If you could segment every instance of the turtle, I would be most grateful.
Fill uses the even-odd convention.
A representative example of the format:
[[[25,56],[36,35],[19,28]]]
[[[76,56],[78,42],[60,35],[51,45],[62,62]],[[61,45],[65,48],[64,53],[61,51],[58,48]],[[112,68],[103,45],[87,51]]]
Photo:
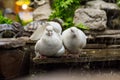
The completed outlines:
[[[19,23],[18,22],[14,22],[11,24],[0,24],[0,38],[13,38],[14,36],[14,38],[22,36],[24,30],[23,26]]]
[[[35,20],[37,21],[33,21],[24,26],[24,30],[27,32],[32,32],[32,33],[39,27],[43,25],[46,25],[46,21],[44,20]]]

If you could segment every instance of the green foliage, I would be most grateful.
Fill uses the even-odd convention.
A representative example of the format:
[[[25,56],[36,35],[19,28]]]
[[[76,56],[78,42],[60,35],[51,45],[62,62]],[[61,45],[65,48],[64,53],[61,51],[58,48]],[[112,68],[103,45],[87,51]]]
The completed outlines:
[[[79,7],[80,7],[80,4],[81,0],[54,0],[53,4],[52,5],[53,12],[52,13],[50,17],[50,21],[51,20],[55,18],[61,18],[64,22],[63,27],[64,25],[64,29],[71,27],[69,26],[74,26],[73,19],[75,10]]]
[[[24,26],[33,21],[34,20],[30,20],[26,21],[22,20],[18,14],[16,16],[17,22],[21,23],[22,26]]]
[[[12,24],[14,22],[12,20],[3,16],[1,10],[0,13],[0,24]]]
[[[89,30],[89,27],[86,26],[81,23],[75,26],[83,30]]]
[[[117,4],[120,8],[120,0],[117,0]]]

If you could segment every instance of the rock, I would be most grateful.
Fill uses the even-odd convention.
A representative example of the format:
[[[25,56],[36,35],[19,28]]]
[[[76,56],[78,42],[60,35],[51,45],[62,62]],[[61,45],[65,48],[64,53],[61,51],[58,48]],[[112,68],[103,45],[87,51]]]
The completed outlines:
[[[13,39],[8,38],[10,39],[0,39],[0,75],[0,80],[14,80],[12,79],[18,77],[28,75],[30,70],[29,68],[30,66],[29,67],[30,62],[29,64],[30,60],[30,55],[29,57],[30,53],[29,55],[30,52],[28,51],[32,49],[29,48],[28,50],[28,46],[24,44],[24,41],[22,41],[26,39],[25,38],[23,39],[24,38],[15,39],[11,38]],[[2,42],[4,45],[1,44]]]
[[[88,30],[84,31],[87,35],[109,35],[120,34],[120,30],[111,30],[107,29],[104,31],[97,32],[95,31],[86,31]]]
[[[120,17],[117,18],[112,20],[111,21],[111,25],[112,23],[111,28],[114,29],[120,29]]]
[[[114,45],[110,45],[107,47],[111,49],[116,48],[120,48],[120,45],[116,45],[112,44]]]
[[[102,0],[93,0],[95,1],[90,1],[86,3],[85,7],[88,8],[101,9],[118,9],[120,8],[116,5],[118,4],[112,3],[108,3]]]
[[[116,3],[118,1],[116,0],[103,0],[106,2],[112,3]]]
[[[107,27],[110,29],[120,29],[120,9],[103,9],[106,11],[107,17]]]
[[[13,28],[15,33],[16,33],[14,37],[19,37],[23,36],[24,29],[21,23],[17,22],[13,22],[12,24],[14,27]]]
[[[30,37],[30,40],[39,40],[42,36],[46,28],[47,24],[45,23],[43,24],[38,25],[40,26],[36,26],[38,27],[33,33]]]
[[[5,50],[1,50],[0,53],[0,66],[1,74],[6,78],[4,79],[3,80],[9,80],[14,78],[20,76],[20,72],[24,71],[21,69],[22,65],[23,61],[22,63],[24,55],[23,54],[24,52],[19,49],[6,50],[5,48]],[[0,80],[2,80],[1,78],[0,76]]]
[[[13,24],[0,24],[0,37],[2,38],[6,38],[19,37],[23,35],[23,31],[24,31],[23,27],[20,23],[16,22],[11,23]]]
[[[25,44],[28,39],[29,38],[25,38],[23,37],[21,38],[4,38],[0,39],[0,80],[13,80],[13,78],[19,77],[24,75],[24,76],[28,74],[29,72],[29,64],[30,58],[29,54],[30,56],[29,52],[30,53],[28,49],[25,48],[29,47],[25,45]],[[4,79],[1,79],[2,78]]]
[[[66,55],[65,58],[52,58],[42,59],[38,59],[34,60],[34,63],[37,64],[33,66],[35,67],[37,65],[41,66],[41,64],[47,64],[45,63],[50,64],[55,64],[56,67],[56,64],[62,63],[67,64],[65,63],[69,64],[74,63],[80,62],[78,63],[83,62],[81,63],[86,62],[88,63],[93,62],[94,63],[95,62],[99,63],[100,61],[107,62],[105,61],[109,62],[107,61],[113,61],[120,60],[120,53],[119,55],[120,49],[86,49],[83,51],[87,53],[83,55],[82,53],[79,58],[73,58],[69,57],[71,58],[66,58]],[[38,68],[39,70],[39,67]]]
[[[17,38],[19,39],[11,38],[7,38],[3,39],[0,39],[0,47],[1,49],[5,49],[16,48],[25,46],[25,41],[23,39]]]
[[[30,3],[30,7],[36,8],[40,6],[45,4],[47,2],[44,0],[34,0],[34,1]]]
[[[105,30],[106,26],[107,19],[105,11],[97,9],[92,9],[88,8],[84,9],[85,8],[80,8],[76,10],[75,13],[74,19],[74,23],[77,24],[83,23],[84,25],[89,27],[91,29],[89,30],[94,30],[101,31]]]
[[[25,30],[23,34],[23,36],[27,36],[30,37],[37,28],[42,26],[42,25],[46,24],[46,21],[39,20],[31,22],[24,26],[24,30]]]
[[[113,35],[99,35],[95,37],[98,38],[105,38],[103,39],[107,38],[116,39],[120,39],[120,34],[117,34]]]
[[[94,1],[90,1],[86,3],[85,7],[87,8],[100,9],[101,9],[106,11],[107,19],[107,27],[111,29],[120,29],[120,25],[119,20],[120,22],[120,17],[119,17],[120,15],[119,11],[120,13],[120,8],[119,7],[116,3],[112,3],[106,2],[102,0],[96,0]]]
[[[50,3],[49,0],[46,0],[45,3],[45,4],[39,6],[38,8],[34,10],[33,15],[33,19],[36,20],[43,20],[48,19],[51,13]]]
[[[87,44],[85,48],[86,49],[103,49],[107,48],[106,44],[98,44],[100,43],[96,44],[92,43],[93,44]]]
[[[46,24],[46,21],[38,20],[31,22],[25,26],[24,25],[24,30],[27,32],[34,32],[37,28],[42,26]]]

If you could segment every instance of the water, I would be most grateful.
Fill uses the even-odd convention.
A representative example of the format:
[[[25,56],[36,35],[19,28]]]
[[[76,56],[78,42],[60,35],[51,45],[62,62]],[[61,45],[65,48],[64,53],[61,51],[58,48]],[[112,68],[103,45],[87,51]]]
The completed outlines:
[[[72,69],[71,71],[67,70],[59,70],[51,72],[44,73],[38,74],[37,75],[33,74],[29,76],[23,78],[15,79],[16,80],[120,80],[120,72],[119,71],[111,70],[89,70],[85,71],[87,70]]]
[[[53,65],[49,66],[51,65],[47,66],[45,65],[43,66],[43,67],[38,67],[42,70],[38,70],[38,69],[34,71],[33,72],[33,73],[27,76],[16,79],[14,80],[120,80],[120,71],[119,67],[120,67],[118,64],[119,64],[119,60],[118,62],[116,61],[111,62],[107,61],[109,62],[101,62],[97,63],[99,62],[87,63],[77,63],[65,64],[55,65],[55,63],[53,67]],[[64,67],[59,66],[61,65]],[[44,66],[46,66],[46,68],[44,67]],[[49,67],[49,69],[47,68],[48,67]]]

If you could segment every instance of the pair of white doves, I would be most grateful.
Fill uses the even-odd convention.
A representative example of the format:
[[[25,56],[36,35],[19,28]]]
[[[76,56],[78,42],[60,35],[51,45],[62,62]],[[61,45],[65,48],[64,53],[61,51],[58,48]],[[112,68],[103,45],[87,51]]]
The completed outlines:
[[[56,22],[51,21],[46,23],[48,23],[48,25],[42,25],[36,29],[36,31],[31,35],[30,39],[33,40],[38,40],[35,46],[35,56],[36,54],[35,58],[40,58],[42,56],[62,56],[65,52],[65,48],[66,48],[69,52],[74,53],[80,53],[82,48],[86,46],[86,40],[87,36],[79,29],[78,29],[75,27],[71,27],[62,32],[62,29],[60,24]],[[65,47],[64,49],[64,45]]]

